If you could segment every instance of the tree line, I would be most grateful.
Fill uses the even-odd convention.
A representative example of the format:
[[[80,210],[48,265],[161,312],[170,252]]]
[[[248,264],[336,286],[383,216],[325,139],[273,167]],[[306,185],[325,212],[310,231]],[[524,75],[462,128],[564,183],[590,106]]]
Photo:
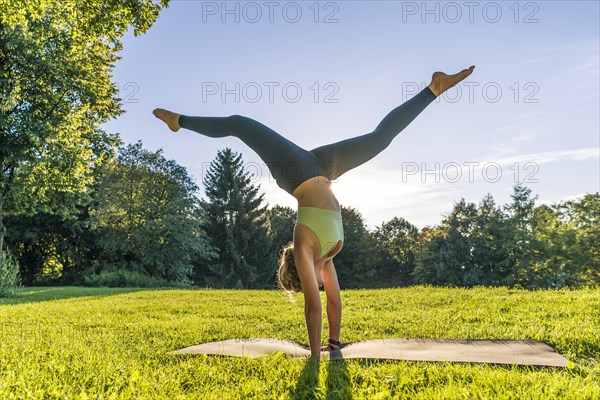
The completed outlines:
[[[296,211],[284,206],[267,207],[259,186],[252,183],[254,177],[244,167],[242,155],[227,148],[218,152],[203,178],[204,198],[197,198],[198,187],[183,167],[163,156],[162,150],[150,152],[139,142],[122,147],[95,171],[85,201],[73,205],[73,212],[67,214],[49,211],[29,213],[13,212],[5,216],[7,249],[18,265],[21,282],[26,285],[192,286],[220,288],[275,288],[278,255],[281,247],[292,240]],[[334,259],[341,288],[378,288],[424,284],[466,286],[518,286],[528,288],[553,288],[597,285],[600,280],[600,264],[598,219],[600,215],[600,197],[598,193],[552,205],[536,205],[530,189],[516,184],[509,204],[498,206],[489,193],[477,205],[460,199],[438,225],[418,229],[403,217],[395,217],[372,230],[368,230],[359,209],[342,207],[345,241],[343,250]]]
[[[136,37],[150,30],[169,0],[132,0],[121,2],[63,0],[59,1],[0,2],[0,296],[10,292],[17,282],[27,285],[62,284],[159,286],[166,285],[260,288],[273,287],[278,249],[290,240],[296,211],[284,206],[265,207],[262,195],[242,167],[241,156],[227,149],[219,153],[205,178],[206,198],[201,200],[195,195],[198,189],[184,168],[164,158],[161,151],[149,152],[140,143],[124,146],[118,134],[103,131],[100,126],[124,112],[118,87],[111,75],[122,48],[122,36],[131,27]],[[526,287],[555,287],[597,284],[599,267],[598,193],[586,195],[580,200],[537,206],[528,188],[515,186],[511,204],[497,206],[489,195],[477,205],[460,200],[440,224],[420,230],[399,216],[369,232],[358,209],[343,207],[345,246],[335,260],[342,287],[374,287],[420,283],[459,285],[520,285]]]

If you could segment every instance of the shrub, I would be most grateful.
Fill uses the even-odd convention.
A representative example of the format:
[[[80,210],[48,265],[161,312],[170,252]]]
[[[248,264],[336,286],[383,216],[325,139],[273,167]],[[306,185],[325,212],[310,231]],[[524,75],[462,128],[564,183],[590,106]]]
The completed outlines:
[[[84,277],[84,286],[101,287],[141,287],[146,288],[169,287],[178,287],[189,288],[193,286],[185,283],[175,283],[163,279],[150,277],[150,276],[137,272],[121,269],[118,269],[110,271],[102,271],[101,273],[89,275]]]
[[[19,265],[17,260],[8,250],[3,252],[2,267],[0,274],[0,298],[5,297],[14,297],[16,294],[16,290],[20,283],[19,270]]]

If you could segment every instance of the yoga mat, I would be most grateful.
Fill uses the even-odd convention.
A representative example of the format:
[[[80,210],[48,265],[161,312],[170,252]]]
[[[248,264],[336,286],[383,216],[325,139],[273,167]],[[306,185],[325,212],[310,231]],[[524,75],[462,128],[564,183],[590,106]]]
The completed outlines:
[[[543,366],[566,367],[569,361],[550,346],[542,342],[530,340],[504,340],[482,339],[465,340],[413,338],[384,338],[341,344],[339,351],[321,351],[321,359],[378,359],[382,360],[393,359],[400,360],[465,362]],[[196,345],[171,352],[170,354],[198,354],[259,357],[266,354],[281,352],[294,357],[310,357],[310,350],[307,346],[291,340],[271,338],[246,338],[244,339],[233,339]]]

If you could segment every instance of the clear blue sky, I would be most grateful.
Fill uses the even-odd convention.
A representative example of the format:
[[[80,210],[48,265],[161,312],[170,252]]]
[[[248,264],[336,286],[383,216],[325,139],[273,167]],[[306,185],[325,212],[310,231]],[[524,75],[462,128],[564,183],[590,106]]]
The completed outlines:
[[[376,158],[344,175],[332,186],[341,204],[358,208],[370,228],[399,215],[419,227],[437,223],[460,197],[477,202],[489,191],[499,203],[509,202],[513,184],[525,181],[542,202],[551,203],[600,190],[600,162],[599,1],[483,2],[404,2],[400,1],[278,2],[173,1],[144,36],[127,35],[114,75],[124,101],[125,114],[103,126],[106,131],[119,132],[127,144],[141,139],[148,150],[163,149],[167,157],[186,167],[200,187],[199,196],[203,197],[203,167],[214,159],[218,150],[227,147],[242,153],[248,168],[261,175],[256,177],[270,207],[279,204],[296,208],[296,201],[273,182],[265,165],[252,150],[236,138],[211,139],[186,130],[173,135],[150,111],[159,106],[188,115],[219,116],[242,114],[258,120],[307,149],[367,133],[392,109],[414,94],[415,87],[425,87],[436,69],[451,73],[476,64],[474,75],[431,105]]]

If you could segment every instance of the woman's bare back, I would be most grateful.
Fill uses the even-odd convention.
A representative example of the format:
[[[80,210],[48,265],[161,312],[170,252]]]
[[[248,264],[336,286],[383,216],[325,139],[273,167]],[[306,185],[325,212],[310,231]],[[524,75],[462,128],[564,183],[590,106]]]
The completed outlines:
[[[331,188],[331,181],[327,178],[323,176],[315,176],[315,177],[308,179],[297,187],[292,194],[298,200],[298,207],[314,207],[336,211],[340,211],[341,209],[340,205]]]

